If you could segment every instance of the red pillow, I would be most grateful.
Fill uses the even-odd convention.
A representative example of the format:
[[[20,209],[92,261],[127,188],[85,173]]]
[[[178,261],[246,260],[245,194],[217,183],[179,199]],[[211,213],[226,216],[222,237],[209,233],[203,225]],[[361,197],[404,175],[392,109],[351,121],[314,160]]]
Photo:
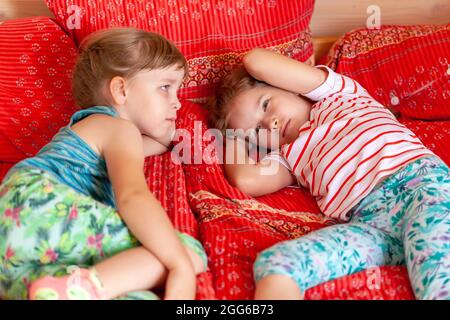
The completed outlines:
[[[12,163],[33,155],[43,147],[61,127],[67,124],[71,115],[76,109],[71,92],[71,74],[76,54],[76,49],[71,39],[50,18],[42,17],[6,21],[0,25],[0,161]]]
[[[422,141],[422,143],[437,155],[450,167],[450,121],[427,121],[413,120],[400,117],[399,121],[415,133],[418,138]]]
[[[120,26],[130,26],[161,33],[177,45],[189,62],[190,72],[180,92],[181,97],[190,99],[203,98],[212,94],[213,86],[239,62],[243,53],[255,47],[266,47],[303,61],[307,60],[313,53],[309,24],[313,9],[314,0],[241,0],[235,1],[165,0],[145,1],[141,0],[127,1],[120,0],[112,1],[77,0],[45,0],[59,22],[74,39],[77,44],[88,34],[101,29]]]
[[[328,55],[326,63],[332,68],[359,81],[374,97],[386,106],[405,116],[420,119],[443,119],[450,120],[450,24],[446,25],[392,26],[385,26],[378,30],[361,29],[345,34],[334,46]]]

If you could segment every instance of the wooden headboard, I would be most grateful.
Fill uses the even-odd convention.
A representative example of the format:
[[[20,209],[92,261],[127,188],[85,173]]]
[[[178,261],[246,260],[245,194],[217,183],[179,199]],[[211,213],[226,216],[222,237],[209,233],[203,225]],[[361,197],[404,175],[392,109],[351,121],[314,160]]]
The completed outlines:
[[[314,39],[316,61],[325,53],[326,53],[337,38],[346,32],[356,28],[365,27],[374,10],[371,6],[376,5],[375,10],[379,11],[381,24],[445,24],[450,22],[450,0],[398,0],[394,1],[388,0],[360,0],[356,1],[352,0],[316,0],[311,23],[311,27]],[[15,18],[35,16],[53,16],[47,7],[44,0],[0,0],[0,21]]]

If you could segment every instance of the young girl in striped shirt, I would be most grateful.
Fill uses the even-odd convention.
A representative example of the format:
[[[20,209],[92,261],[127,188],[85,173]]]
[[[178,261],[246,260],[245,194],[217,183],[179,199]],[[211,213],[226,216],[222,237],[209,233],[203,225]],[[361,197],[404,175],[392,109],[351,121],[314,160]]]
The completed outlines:
[[[398,122],[393,114],[376,100],[357,82],[324,66],[314,67],[263,49],[254,49],[244,57],[243,66],[226,79],[210,105],[211,124],[220,129],[243,129],[247,134],[253,132],[256,144],[273,151],[257,163],[248,156],[248,141],[236,134],[226,145],[227,158],[233,160],[225,163],[225,171],[230,183],[253,196],[268,194],[295,183],[309,189],[324,214],[347,223],[334,225],[293,240],[285,241],[263,251],[255,261],[256,299],[289,299],[302,298],[305,290],[321,283],[375,266],[405,264],[417,299],[450,299],[450,178],[448,166],[421,143],[414,133]],[[241,156],[244,163],[236,163]],[[269,174],[271,167],[278,169]]]

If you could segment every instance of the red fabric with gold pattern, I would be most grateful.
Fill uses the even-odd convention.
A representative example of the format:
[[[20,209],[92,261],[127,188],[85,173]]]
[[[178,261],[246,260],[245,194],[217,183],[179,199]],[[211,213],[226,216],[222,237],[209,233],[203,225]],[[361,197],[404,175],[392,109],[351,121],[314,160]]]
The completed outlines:
[[[189,73],[180,92],[181,98],[198,99],[211,95],[213,86],[230,71],[235,64],[240,61],[243,53],[255,47],[267,47],[302,61],[307,60],[313,53],[309,28],[309,24],[313,9],[314,0],[267,0],[208,1],[192,0],[156,0],[152,1],[136,0],[131,1],[117,0],[113,1],[77,0],[45,0],[59,22],[78,44],[86,35],[98,30],[111,27],[130,26],[161,33],[176,44],[188,60],[190,69]]]
[[[306,291],[305,295],[305,299],[310,300],[404,300],[411,300],[415,298],[411,287],[409,283],[409,280],[405,266],[385,266],[377,268],[373,268],[362,271],[349,276],[340,278],[321,284]]]
[[[32,156],[43,147],[58,130],[69,121],[71,115],[76,109],[71,92],[71,79],[72,69],[76,55],[76,49],[71,39],[50,18],[42,17],[4,21],[0,26],[0,161],[13,163],[26,157]]]
[[[413,118],[433,120],[437,119],[450,120],[450,24],[445,25],[391,26],[384,26],[379,30],[360,29],[346,34],[338,41],[325,59],[325,63],[333,69],[358,81],[371,93],[373,97],[388,107],[405,116]]]

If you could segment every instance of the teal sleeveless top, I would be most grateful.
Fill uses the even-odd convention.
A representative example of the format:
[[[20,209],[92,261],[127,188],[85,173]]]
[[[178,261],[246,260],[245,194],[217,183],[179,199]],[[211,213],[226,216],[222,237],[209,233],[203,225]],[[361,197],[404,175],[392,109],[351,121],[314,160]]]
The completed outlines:
[[[110,206],[116,208],[112,186],[107,173],[106,164],[105,160],[94,152],[87,143],[78,136],[71,128],[72,125],[90,115],[95,114],[105,114],[114,117],[118,116],[117,112],[111,107],[101,106],[96,106],[76,112],[71,118],[70,123],[66,126],[60,129],[50,142],[41,149],[34,157],[25,159],[18,163],[8,172],[8,176],[13,172],[20,169],[35,168],[41,169],[51,174],[62,183],[67,185],[82,194],[89,196],[102,203]]]

